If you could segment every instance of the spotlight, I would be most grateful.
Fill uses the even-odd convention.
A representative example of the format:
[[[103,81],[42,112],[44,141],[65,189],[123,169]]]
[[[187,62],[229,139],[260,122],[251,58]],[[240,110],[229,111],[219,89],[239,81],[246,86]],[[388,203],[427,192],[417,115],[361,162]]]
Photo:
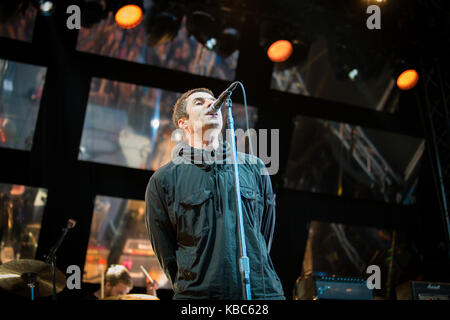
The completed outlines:
[[[158,129],[160,125],[160,120],[155,118],[156,119],[152,119],[150,125],[151,123],[151,127],[155,129]]]
[[[54,1],[46,0],[33,0],[33,3],[36,8],[38,8],[40,14],[44,16],[49,16],[53,13],[55,6],[55,5]]]
[[[353,69],[348,73],[348,77],[353,81],[357,77],[359,72],[358,69],[355,68]]]
[[[239,45],[239,37],[240,35],[238,29],[224,17],[220,20],[216,19],[215,16],[205,10],[194,10],[187,15],[187,28],[190,35],[194,36],[194,38],[209,50],[214,51],[223,58],[227,57],[237,50]]]
[[[293,50],[293,46],[291,42],[287,40],[277,40],[271,44],[267,50],[267,54],[270,60],[274,62],[283,62],[287,60],[292,54]]]
[[[194,36],[195,39],[202,44],[208,49],[211,50],[215,49],[217,42],[217,38],[219,34],[219,28],[217,19],[213,15],[206,11],[202,10],[194,10],[188,14],[186,27],[190,35]]]
[[[240,34],[237,28],[229,26],[223,29],[219,35],[217,40],[218,42],[216,52],[221,56],[225,58],[229,56],[238,49],[239,45],[239,40]]]
[[[272,20],[264,20],[260,22],[260,32],[259,39],[260,45],[265,51],[269,59],[276,64],[277,69],[286,69],[298,64],[304,59],[305,59],[310,46],[310,42],[307,35],[296,29],[296,27],[284,21]]]
[[[121,0],[123,1],[118,1],[115,14],[115,21],[121,28],[126,29],[130,29],[134,28],[140,24],[143,18],[143,0],[139,0],[129,1]]]
[[[160,45],[168,42],[173,40],[177,35],[181,25],[181,21],[183,16],[183,12],[176,7],[161,9],[154,7],[151,12],[146,24],[146,29],[147,45],[152,47]]]
[[[52,1],[41,1],[40,6],[40,10],[43,15],[50,15],[54,8],[54,5]]]
[[[216,38],[211,38],[205,43],[205,47],[211,51],[214,49],[217,43],[217,42]]]
[[[392,65],[393,73],[393,77],[396,81],[397,87],[401,90],[409,90],[415,87],[419,80],[419,75],[417,71],[417,57],[409,53],[402,52],[398,53],[401,57],[394,60]]]
[[[404,90],[409,90],[415,87],[419,79],[419,76],[416,70],[412,69],[409,69],[404,71],[398,76],[397,81],[397,85],[399,89]]]
[[[327,40],[327,48],[329,52],[329,56],[331,67],[335,74],[336,79],[342,81],[353,81],[364,82],[376,79],[380,76],[387,62],[386,59],[387,54],[384,54],[384,48],[380,48],[379,50],[373,50],[367,46],[369,44],[365,40],[357,36],[353,37],[348,36],[341,30],[334,35],[331,35]]]

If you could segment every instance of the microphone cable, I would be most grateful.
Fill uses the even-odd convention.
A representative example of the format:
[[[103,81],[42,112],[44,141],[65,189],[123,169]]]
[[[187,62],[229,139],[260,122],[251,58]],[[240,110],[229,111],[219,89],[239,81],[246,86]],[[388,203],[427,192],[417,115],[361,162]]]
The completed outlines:
[[[236,83],[240,86],[243,96],[245,113],[246,123],[246,132],[248,136],[249,144],[249,149],[251,156],[255,157],[258,163],[258,159],[255,155],[253,150],[253,146],[249,123],[248,110],[246,95],[245,89],[243,85],[240,81],[236,81],[232,84]],[[255,176],[255,182],[253,186],[254,196],[255,197],[254,208],[255,214],[258,222],[256,226],[263,226],[259,216],[257,212],[258,202],[258,196],[256,185],[257,181]],[[264,266],[263,268],[262,249],[258,240],[260,266],[261,270],[263,289],[263,294],[265,300],[266,298],[265,287]],[[264,213],[264,198],[263,200],[263,215]],[[255,230],[260,233],[261,233],[260,227],[259,230]],[[261,174],[260,170],[258,174]],[[245,144],[245,137],[244,142]],[[265,238],[264,241],[265,244]],[[250,163],[251,165],[251,160]]]

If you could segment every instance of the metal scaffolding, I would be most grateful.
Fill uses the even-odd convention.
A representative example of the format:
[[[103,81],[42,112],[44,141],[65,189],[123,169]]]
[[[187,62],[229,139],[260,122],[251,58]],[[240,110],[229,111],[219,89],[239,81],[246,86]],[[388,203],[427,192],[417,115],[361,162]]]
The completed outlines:
[[[325,124],[329,126],[331,131],[341,142],[347,151],[351,152],[351,155],[361,168],[374,183],[379,186],[384,197],[385,201],[389,201],[388,188],[394,185],[397,185],[401,187],[404,185],[404,181],[399,174],[395,172],[393,168],[388,163],[373,144],[360,127],[355,126],[351,126],[347,124],[329,121]]]

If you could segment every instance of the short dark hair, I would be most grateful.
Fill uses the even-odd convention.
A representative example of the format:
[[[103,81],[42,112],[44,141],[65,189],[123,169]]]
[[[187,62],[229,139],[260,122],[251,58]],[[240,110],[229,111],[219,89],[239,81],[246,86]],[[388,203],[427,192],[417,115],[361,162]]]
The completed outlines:
[[[189,116],[186,110],[187,104],[187,98],[194,93],[199,92],[205,92],[210,94],[214,96],[213,92],[210,90],[206,88],[195,88],[197,89],[192,89],[182,94],[180,98],[178,99],[173,108],[172,121],[176,128],[179,128],[178,124],[178,120],[184,117],[189,118]]]
[[[133,283],[131,275],[128,270],[127,268],[122,265],[118,265],[114,264],[107,269],[105,276],[105,283],[109,282],[112,287],[116,286],[120,283],[122,283],[132,288],[133,287]]]

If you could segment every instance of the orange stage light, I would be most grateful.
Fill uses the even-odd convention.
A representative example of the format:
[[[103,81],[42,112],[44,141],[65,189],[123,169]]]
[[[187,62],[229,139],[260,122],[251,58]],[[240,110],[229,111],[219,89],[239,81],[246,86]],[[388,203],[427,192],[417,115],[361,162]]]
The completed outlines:
[[[292,54],[293,50],[293,46],[292,45],[289,41],[285,40],[278,40],[271,44],[267,51],[267,54],[270,60],[274,62],[283,62],[287,60]]]
[[[142,10],[139,6],[135,5],[125,5],[118,10],[115,16],[116,23],[122,28],[127,29],[131,29],[139,25],[143,18],[143,14]]]
[[[401,73],[399,77],[397,79],[397,86],[402,90],[409,90],[413,88],[417,83],[419,79],[419,76],[416,70],[410,69]]]

